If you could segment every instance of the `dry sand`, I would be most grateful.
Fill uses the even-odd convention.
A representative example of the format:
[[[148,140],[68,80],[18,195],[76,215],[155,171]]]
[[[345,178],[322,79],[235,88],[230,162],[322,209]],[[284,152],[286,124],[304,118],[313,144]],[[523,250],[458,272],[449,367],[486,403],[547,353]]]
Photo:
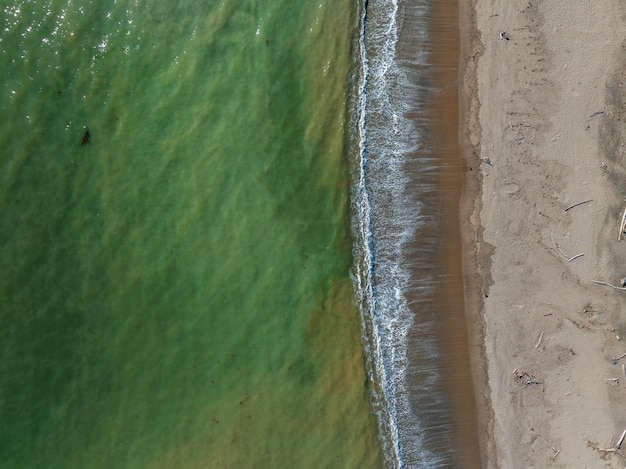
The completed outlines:
[[[464,138],[468,144],[466,189],[463,202],[465,241],[466,301],[474,332],[481,331],[484,342],[475,344],[487,362],[474,361],[474,372],[487,378],[484,386],[478,385],[485,467],[510,468],[619,468],[626,467],[626,440],[618,452],[604,452],[600,449],[614,449],[626,425],[626,376],[622,366],[626,358],[614,365],[612,358],[626,353],[626,292],[591,282],[597,280],[619,286],[626,275],[626,240],[618,241],[619,226],[626,204],[626,4],[619,0],[521,1],[477,0],[465,13],[473,22],[472,40],[466,43],[463,83],[465,89]],[[498,37],[503,29],[511,40]],[[570,206],[588,200],[592,201],[567,210]]]

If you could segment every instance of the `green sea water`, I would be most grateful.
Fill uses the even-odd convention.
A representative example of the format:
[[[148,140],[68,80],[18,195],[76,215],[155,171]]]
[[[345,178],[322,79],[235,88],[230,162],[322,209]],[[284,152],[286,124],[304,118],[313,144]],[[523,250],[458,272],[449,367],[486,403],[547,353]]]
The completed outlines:
[[[365,377],[360,321],[349,276],[352,263],[350,234],[347,109],[358,13],[353,1],[223,0],[1,1],[0,62],[3,78],[0,84],[0,353],[0,468],[381,468],[383,461]],[[80,145],[88,128],[90,141]]]

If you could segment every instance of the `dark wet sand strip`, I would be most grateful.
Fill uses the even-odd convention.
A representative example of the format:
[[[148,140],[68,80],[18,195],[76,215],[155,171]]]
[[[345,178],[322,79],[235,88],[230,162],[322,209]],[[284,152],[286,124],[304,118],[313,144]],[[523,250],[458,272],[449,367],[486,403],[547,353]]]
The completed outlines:
[[[459,92],[459,62],[461,48],[459,24],[459,8],[457,0],[434,1],[431,20],[432,28],[432,40],[431,61],[434,65],[436,86],[441,90],[427,105],[432,124],[434,148],[444,167],[440,174],[440,188],[442,196],[442,235],[440,249],[440,263],[443,271],[438,283],[438,290],[434,301],[436,309],[441,312],[439,326],[439,340],[443,354],[444,387],[451,402],[454,423],[456,427],[456,439],[449,444],[458,446],[462,454],[462,468],[482,468],[479,440],[478,420],[470,353],[480,353],[479,349],[471,352],[468,337],[469,330],[474,344],[477,337],[476,323],[468,326],[465,306],[459,207],[466,165],[463,159],[463,149],[459,140],[460,131]]]

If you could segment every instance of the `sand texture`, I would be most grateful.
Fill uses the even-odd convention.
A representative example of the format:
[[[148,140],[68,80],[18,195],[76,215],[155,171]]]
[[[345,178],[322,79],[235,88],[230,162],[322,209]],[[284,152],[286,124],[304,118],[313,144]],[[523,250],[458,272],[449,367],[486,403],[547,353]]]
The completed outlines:
[[[626,292],[592,282],[601,281],[620,287],[626,272],[626,240],[617,241],[626,197],[626,5],[617,0],[598,3],[586,0],[514,2],[502,0],[476,0],[472,15],[475,27],[468,54],[464,84],[469,96],[465,131],[472,145],[468,155],[468,174],[481,189],[470,203],[473,230],[466,243],[467,271],[478,270],[479,276],[468,280],[469,305],[481,307],[487,382],[482,394],[490,409],[484,412],[485,466],[503,468],[587,467],[622,468],[626,465],[626,442],[617,450],[617,441],[626,427],[626,357],[615,364],[613,358],[626,353]],[[499,37],[502,30],[509,39]]]

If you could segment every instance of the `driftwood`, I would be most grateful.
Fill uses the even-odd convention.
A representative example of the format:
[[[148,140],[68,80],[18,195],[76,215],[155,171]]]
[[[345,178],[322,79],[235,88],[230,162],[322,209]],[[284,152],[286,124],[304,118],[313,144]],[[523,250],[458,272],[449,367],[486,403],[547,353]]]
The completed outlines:
[[[619,440],[618,441],[616,447],[618,449],[620,449],[625,437],[626,437],[626,428],[622,433]]]
[[[536,345],[535,344],[535,348],[536,350],[539,346],[542,340],[544,335],[544,331],[542,331],[540,335],[539,339]]]
[[[619,233],[618,236],[618,241],[620,241],[624,233],[624,231],[626,223],[626,209],[625,209],[621,220]]]
[[[623,363],[622,365],[622,369],[625,377],[626,379],[626,367]]]
[[[526,372],[520,371],[516,369],[512,372],[515,376],[517,383],[522,385],[524,388],[530,385],[534,385],[543,384],[542,382],[537,381],[535,377]]]
[[[626,428],[622,433],[616,444],[613,447],[609,448],[597,448],[598,451],[606,453],[616,453],[623,457],[623,454],[619,452],[626,436]]]
[[[625,357],[626,357],[626,353],[624,353],[624,354],[618,357],[613,357],[613,363],[614,365],[617,364],[618,361]]]
[[[578,254],[570,258],[569,258],[567,262],[571,262],[571,261],[583,256],[584,256],[584,253],[579,253],[581,254]]]
[[[602,452],[611,453],[615,453],[619,450],[616,448],[598,448],[598,451]]]
[[[620,287],[604,282],[593,280],[590,281],[593,283],[595,283],[601,285],[608,286],[617,290],[626,291],[626,287]]]
[[[551,461],[555,461],[556,458],[560,453],[562,451],[558,450],[557,450],[554,455],[553,455],[551,459],[553,460]]]
[[[593,201],[593,199],[589,199],[572,205],[570,206],[565,209],[566,212],[570,210],[571,209],[576,207]]]

